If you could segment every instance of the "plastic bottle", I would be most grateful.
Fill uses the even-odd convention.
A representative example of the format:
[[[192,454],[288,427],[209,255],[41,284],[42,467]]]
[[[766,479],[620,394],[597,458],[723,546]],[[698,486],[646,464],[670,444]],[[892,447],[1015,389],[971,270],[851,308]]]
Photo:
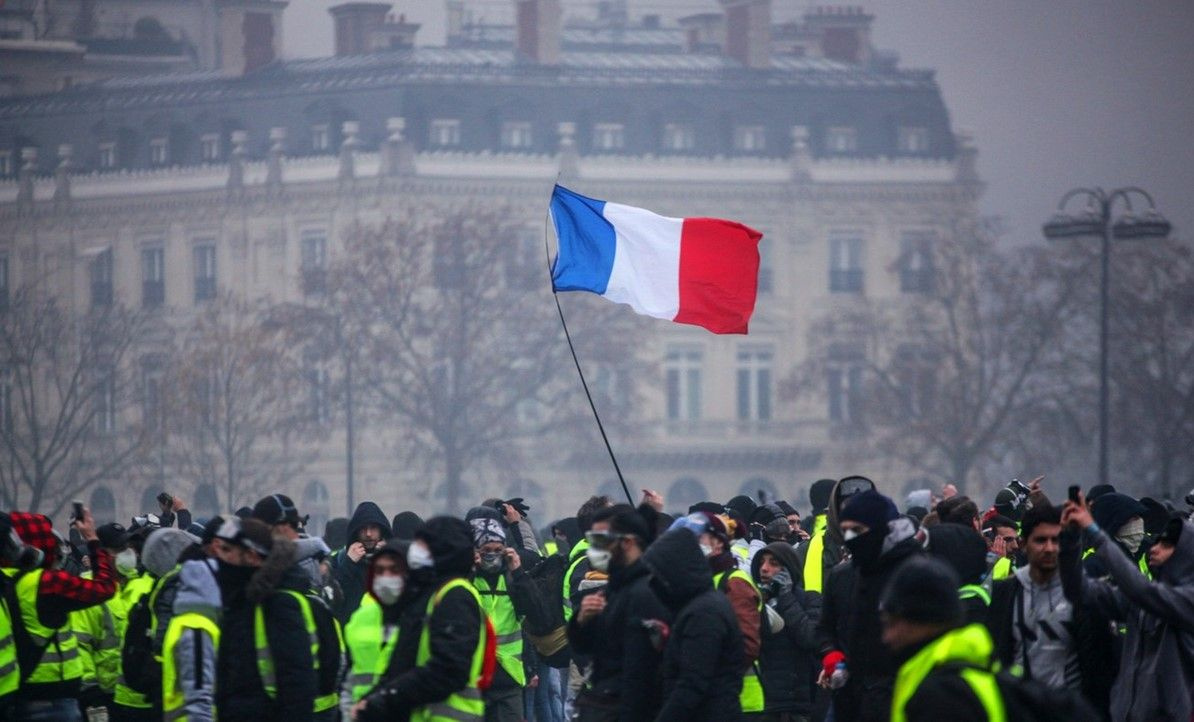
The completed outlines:
[[[829,685],[830,689],[838,689],[843,687],[848,680],[849,676],[845,662],[838,662],[833,673],[830,678]]]

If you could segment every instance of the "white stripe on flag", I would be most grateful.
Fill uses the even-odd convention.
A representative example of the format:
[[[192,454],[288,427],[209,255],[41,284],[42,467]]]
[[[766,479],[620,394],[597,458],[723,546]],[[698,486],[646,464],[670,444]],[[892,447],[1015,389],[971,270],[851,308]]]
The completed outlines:
[[[679,311],[679,276],[681,233],[684,219],[664,217],[643,209],[614,203],[606,203],[603,214],[616,231],[616,249],[610,278],[604,297],[612,301],[629,305],[639,314],[670,320],[674,319]]]

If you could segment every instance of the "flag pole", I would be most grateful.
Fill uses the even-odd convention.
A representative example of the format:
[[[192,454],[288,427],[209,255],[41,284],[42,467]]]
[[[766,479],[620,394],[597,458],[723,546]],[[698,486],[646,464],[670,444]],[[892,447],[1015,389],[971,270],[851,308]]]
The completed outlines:
[[[606,449],[623,490],[630,505],[634,507],[635,503],[629,490],[596,407],[594,400],[586,380],[567,326],[563,310],[551,277],[552,269],[550,249],[548,235],[548,225],[551,221],[550,209],[545,219],[544,236],[545,257],[549,280],[552,284],[553,295],[566,340],[584,391]]]

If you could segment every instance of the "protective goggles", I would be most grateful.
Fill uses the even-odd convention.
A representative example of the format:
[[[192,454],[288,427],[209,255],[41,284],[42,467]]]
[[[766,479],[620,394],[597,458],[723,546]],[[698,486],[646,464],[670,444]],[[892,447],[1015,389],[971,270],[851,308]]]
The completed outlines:
[[[861,477],[848,477],[839,481],[839,498],[844,499],[850,496],[872,490],[874,486],[873,482],[868,479]]]
[[[615,533],[607,531],[589,531],[585,533],[585,538],[591,547],[602,549],[611,548],[617,541],[629,535]]]

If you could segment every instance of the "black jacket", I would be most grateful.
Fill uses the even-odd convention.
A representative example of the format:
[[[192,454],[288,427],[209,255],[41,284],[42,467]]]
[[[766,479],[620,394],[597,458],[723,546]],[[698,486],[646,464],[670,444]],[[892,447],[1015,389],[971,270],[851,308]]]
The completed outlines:
[[[298,722],[312,719],[317,682],[305,620],[298,599],[282,590],[305,592],[308,583],[305,573],[295,565],[293,545],[283,540],[275,540],[273,549],[261,568],[252,571],[245,584],[246,568],[231,568],[221,564],[218,576],[225,606],[217,662],[216,702],[222,721],[269,722]],[[255,610],[259,602],[263,606],[265,630],[276,677],[277,692],[273,700],[267,694],[258,670],[254,626]]]
[[[388,539],[391,535],[389,521],[374,502],[362,502],[354,512],[347,529],[347,538],[345,547],[333,553],[331,564],[333,576],[340,588],[342,596],[338,608],[333,610],[341,624],[346,624],[354,611],[358,608],[365,593],[365,575],[370,561],[365,557],[354,563],[347,555],[347,548],[357,541],[357,533],[367,524],[378,524],[382,529],[382,537]]]
[[[812,706],[813,689],[809,682],[814,664],[814,654],[816,646],[816,621],[819,615],[820,594],[806,592],[794,584],[792,588],[781,592],[765,585],[760,586],[766,605],[781,616],[785,625],[779,633],[773,633],[765,616],[762,624],[760,657],[758,661],[765,698],[765,712],[789,712],[799,715],[809,715]],[[796,553],[792,546],[784,542],[776,542],[769,545],[756,554],[752,562],[752,577],[758,582],[764,551],[772,554],[788,571],[794,580],[800,569]]]
[[[713,589],[708,565],[693,534],[685,529],[677,529],[663,535],[647,549],[642,560],[653,575],[652,585],[659,597],[675,616],[662,661],[663,705],[656,719],[662,721],[709,722],[735,720],[740,717],[739,696],[742,684],[743,644],[738,622],[727,596]]]
[[[651,588],[649,571],[641,559],[623,569],[613,569],[604,590],[606,606],[603,612],[584,625],[577,623],[578,615],[573,616],[568,627],[568,637],[573,649],[593,659],[593,669],[590,679],[591,693],[619,707],[619,722],[637,722],[654,719],[661,705],[659,668],[662,654],[653,645],[644,620],[656,619],[670,625],[672,615]]]

